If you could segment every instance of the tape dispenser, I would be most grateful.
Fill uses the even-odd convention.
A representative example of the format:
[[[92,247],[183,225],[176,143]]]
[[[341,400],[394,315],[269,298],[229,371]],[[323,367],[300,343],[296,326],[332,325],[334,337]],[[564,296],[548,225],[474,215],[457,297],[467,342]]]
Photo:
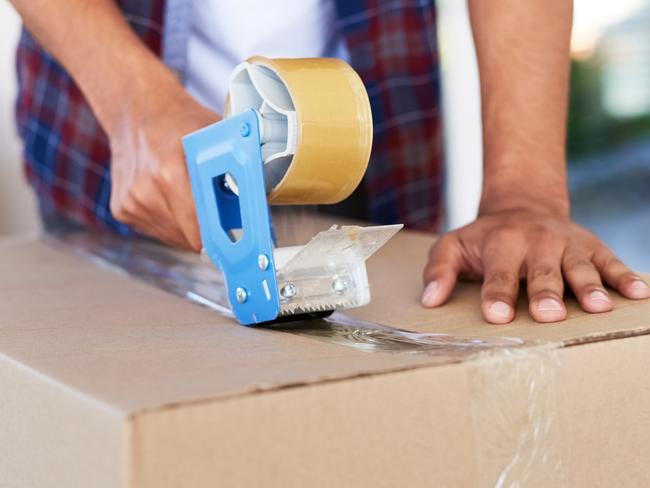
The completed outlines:
[[[347,198],[361,181],[368,163],[372,142],[372,119],[367,93],[358,75],[347,63],[334,59],[273,59],[253,57],[236,67],[231,77],[224,119],[184,137],[183,142],[204,248],[211,261],[224,275],[233,312],[241,324],[252,325],[290,318],[303,314],[321,316],[338,309],[362,306],[371,301],[365,261],[403,226],[399,225],[364,227],[334,227],[318,234],[305,246],[275,247],[268,205],[315,204],[332,204]]]

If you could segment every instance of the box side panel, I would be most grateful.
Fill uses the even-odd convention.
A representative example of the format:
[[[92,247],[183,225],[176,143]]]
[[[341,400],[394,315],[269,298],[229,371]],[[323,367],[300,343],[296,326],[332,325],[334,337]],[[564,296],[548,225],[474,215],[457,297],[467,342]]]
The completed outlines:
[[[223,401],[142,413],[135,418],[133,428],[133,476],[130,487],[144,488],[187,487],[197,488],[219,486],[240,487],[390,487],[473,486],[476,475],[467,377],[450,373],[449,368],[439,367],[290,389]]]
[[[650,458],[650,382],[649,367],[650,335],[549,351],[549,355],[493,356],[475,362],[373,376],[142,413],[133,419],[131,487],[209,487],[219,483],[233,487],[274,486],[358,487],[503,486],[650,486],[650,473],[646,460]]]
[[[126,477],[125,450],[127,429],[123,417],[83,396],[31,371],[19,364],[0,356],[0,487],[5,488],[118,488],[124,486]]]
[[[564,427],[564,457],[570,486],[650,486],[650,372],[650,335],[562,349],[562,378],[559,396]]]

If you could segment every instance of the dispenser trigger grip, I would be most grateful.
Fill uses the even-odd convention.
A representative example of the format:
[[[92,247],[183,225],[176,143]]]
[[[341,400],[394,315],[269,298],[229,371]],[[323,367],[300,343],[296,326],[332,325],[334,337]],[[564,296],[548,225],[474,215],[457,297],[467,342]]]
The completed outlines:
[[[258,116],[254,110],[250,109],[185,136],[183,142],[201,234],[202,244],[213,263],[223,272],[234,314],[241,323],[254,324],[274,320],[280,314],[280,303],[273,259],[273,242],[268,205],[265,191]],[[236,192],[231,188],[233,179],[236,184]]]

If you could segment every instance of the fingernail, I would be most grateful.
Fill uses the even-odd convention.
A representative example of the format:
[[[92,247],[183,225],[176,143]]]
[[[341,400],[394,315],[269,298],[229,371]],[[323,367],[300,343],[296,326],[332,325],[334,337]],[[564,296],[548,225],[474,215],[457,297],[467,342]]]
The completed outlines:
[[[499,318],[510,318],[512,314],[512,308],[506,302],[498,301],[491,304],[489,308],[490,313]]]
[[[537,310],[543,312],[553,312],[562,311],[562,306],[557,300],[550,298],[544,298],[539,302],[537,306]]]
[[[602,302],[610,303],[611,301],[609,297],[604,291],[598,290],[593,290],[589,295],[589,300],[591,301]]]
[[[650,296],[650,289],[644,281],[640,280],[635,280],[630,286],[630,290],[632,295],[636,298],[646,298]]]
[[[437,281],[434,280],[428,283],[424,290],[422,297],[422,304],[427,307],[431,307],[437,304],[437,292],[439,287]]]

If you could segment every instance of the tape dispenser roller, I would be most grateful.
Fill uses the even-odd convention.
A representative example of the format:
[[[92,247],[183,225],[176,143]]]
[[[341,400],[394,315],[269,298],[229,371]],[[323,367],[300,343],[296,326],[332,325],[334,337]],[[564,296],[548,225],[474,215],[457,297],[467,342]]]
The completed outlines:
[[[211,261],[224,275],[233,312],[242,324],[251,325],[293,318],[297,315],[324,315],[338,309],[362,306],[371,301],[365,261],[399,230],[401,225],[365,227],[334,227],[318,234],[305,246],[275,247],[270,222],[269,205],[334,204],[348,197],[359,184],[366,170],[372,145],[372,119],[367,93],[358,75],[347,63],[334,59],[273,59],[253,57],[236,67],[231,77],[224,119],[186,136],[183,142],[204,248]]]

